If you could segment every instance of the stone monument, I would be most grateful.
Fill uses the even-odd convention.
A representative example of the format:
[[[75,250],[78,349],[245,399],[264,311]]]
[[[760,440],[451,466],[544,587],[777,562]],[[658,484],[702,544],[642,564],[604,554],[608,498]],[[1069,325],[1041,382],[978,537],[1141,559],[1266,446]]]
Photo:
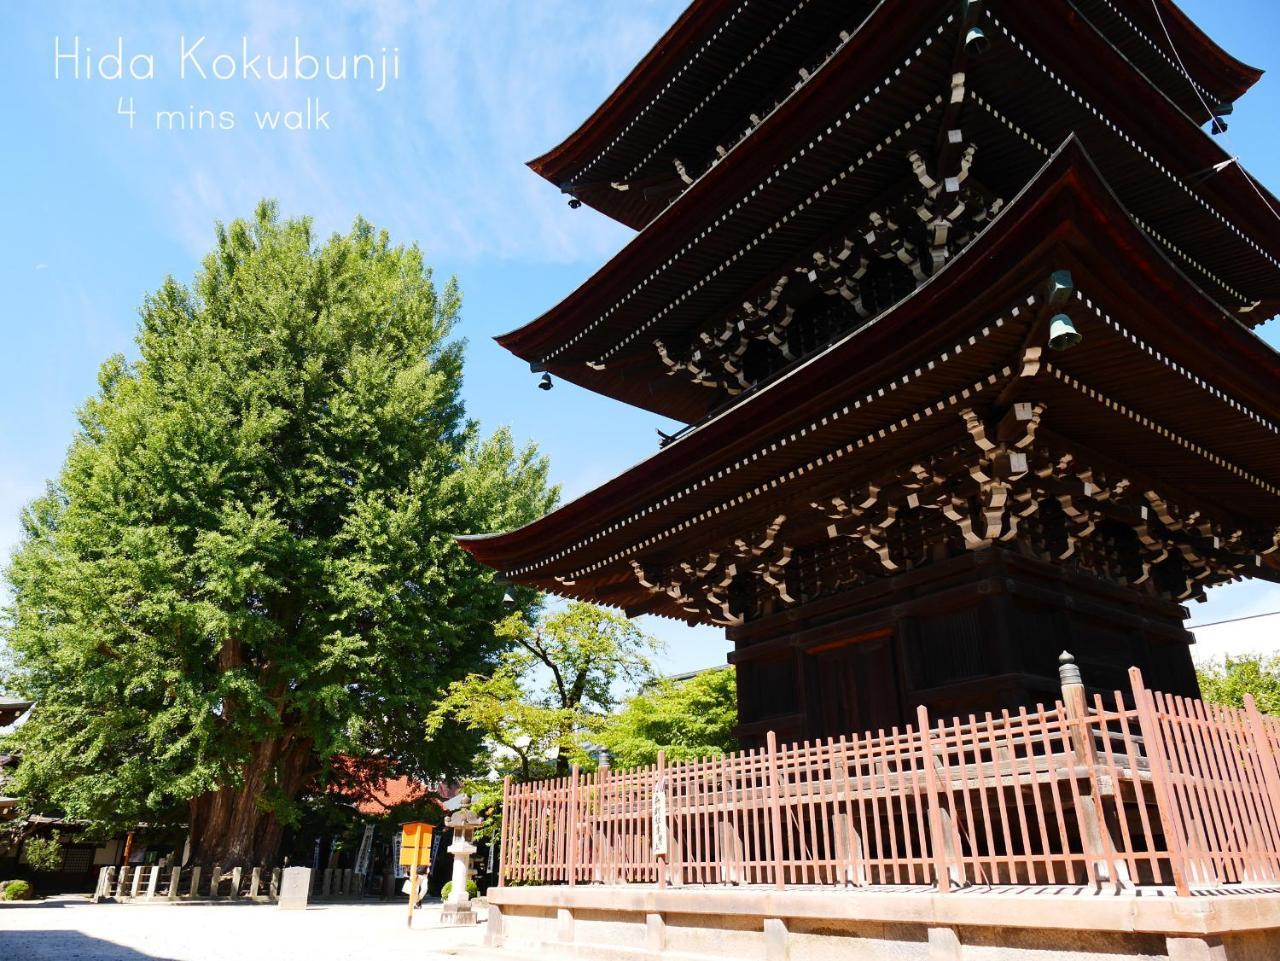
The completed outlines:
[[[311,867],[286,867],[283,872],[283,876],[280,886],[277,907],[283,910],[303,910],[307,908],[311,886]]]
[[[453,888],[442,909],[441,922],[445,924],[462,925],[475,924],[477,920],[467,888],[471,872],[471,860],[477,849],[470,838],[483,822],[469,807],[470,799],[465,793],[458,796],[459,808],[444,821],[444,826],[452,830],[453,840],[447,850],[454,858],[451,881]]]

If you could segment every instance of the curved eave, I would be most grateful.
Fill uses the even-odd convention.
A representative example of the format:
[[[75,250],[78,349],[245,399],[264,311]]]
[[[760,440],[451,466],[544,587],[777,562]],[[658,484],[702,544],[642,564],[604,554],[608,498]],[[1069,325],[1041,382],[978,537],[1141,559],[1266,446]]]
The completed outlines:
[[[1184,61],[1191,59],[1185,66],[1197,82],[1229,102],[1240,98],[1261,78],[1263,71],[1234,57],[1212,39],[1171,0],[1157,0],[1166,25]],[[1158,22],[1152,22],[1151,27],[1158,43],[1166,45]],[[1140,0],[1132,0],[1132,6],[1141,9],[1145,16],[1151,11],[1149,4]],[[1154,21],[1154,17],[1147,16],[1149,21]]]
[[[1062,74],[1075,87],[1106,108],[1107,113],[1128,128],[1143,133],[1138,139],[1154,147],[1167,166],[1183,165],[1178,174],[1185,178],[1202,177],[1197,189],[1203,200],[1245,226],[1252,238],[1275,254],[1280,254],[1280,231],[1273,211],[1280,208],[1280,200],[1243,170],[1237,161],[1210,178],[1202,176],[1222,163],[1237,160],[1208,131],[1186,128],[1189,118],[1161,89],[1144,77],[1141,83],[1123,88],[1123,96],[1117,96],[1114,78],[1133,66],[1092,24],[1081,30],[1071,23],[1073,43],[1064,45],[1060,27],[1035,15],[1035,8],[1016,3],[1000,7],[999,17],[1007,18],[1020,36],[1035,39],[1035,53]],[[1076,43],[1088,45],[1077,49]]]
[[[526,164],[535,172],[559,187],[567,175],[604,147],[630,119],[638,108],[656,92],[679,65],[679,58],[722,19],[733,0],[694,0],[618,86],[579,127],[559,144]]]
[[[705,423],[617,477],[530,524],[509,533],[460,537],[457,542],[481,563],[506,571],[549,557],[593,532],[606,531],[618,519],[709,473],[815,411],[832,408],[853,393],[912,367],[973,325],[982,312],[1015,296],[1031,271],[1047,271],[1070,259],[1074,270],[1089,270],[1104,278],[1093,286],[1133,290],[1132,298],[1150,301],[1144,315],[1160,324],[1161,338],[1173,341],[1185,366],[1193,367],[1209,357],[1242,404],[1280,421],[1275,385],[1280,382],[1280,355],[1202,292],[1132,222],[1075,137],[1069,138],[1031,181],[971,246],[898,305],[732,408]],[[525,580],[548,588],[554,571]],[[1176,303],[1183,312],[1175,319],[1167,316],[1167,305]]]
[[[690,48],[722,23],[732,5],[728,0],[695,0],[594,112],[560,144],[527,163],[530,168],[556,186],[572,178],[576,171],[604,150],[673,77]],[[1262,75],[1262,71],[1231,56],[1169,0],[1160,0],[1161,14],[1176,48],[1196,82],[1222,100],[1232,102],[1240,98]],[[606,185],[588,185],[576,191],[578,198],[602,213],[638,230],[653,216],[650,204],[618,194]],[[1167,51],[1168,43],[1154,10],[1146,0],[1118,0],[1127,18],[1137,23],[1155,46]]]

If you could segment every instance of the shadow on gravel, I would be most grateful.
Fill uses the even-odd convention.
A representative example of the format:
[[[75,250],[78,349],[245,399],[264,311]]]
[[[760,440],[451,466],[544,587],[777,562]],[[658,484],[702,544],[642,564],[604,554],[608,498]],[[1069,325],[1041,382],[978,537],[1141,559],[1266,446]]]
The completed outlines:
[[[38,930],[4,931],[0,921],[0,957],[6,961],[169,961],[106,940],[87,936],[79,932],[62,930]]]
[[[68,902],[64,900],[55,898],[47,900],[17,901],[0,904],[0,912],[7,911],[59,908],[68,907]]]

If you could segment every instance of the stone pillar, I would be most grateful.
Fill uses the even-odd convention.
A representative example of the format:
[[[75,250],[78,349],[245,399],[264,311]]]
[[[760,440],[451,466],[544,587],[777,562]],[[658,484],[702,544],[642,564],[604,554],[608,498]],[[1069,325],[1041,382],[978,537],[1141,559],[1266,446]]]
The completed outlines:
[[[254,866],[251,871],[250,884],[248,895],[249,899],[255,900],[260,896],[261,876],[261,866]]]
[[[220,894],[221,879],[222,869],[220,864],[215,864],[212,868],[209,884],[210,886],[210,899],[215,899],[219,898]]]
[[[167,893],[167,899],[171,901],[178,899],[182,873],[182,869],[181,865],[174,865],[170,871],[170,881]]]
[[[239,866],[233,868],[232,873],[229,895],[230,899],[238,899],[241,885],[243,868]]]
[[[1175,937],[1171,936],[1166,938],[1166,945],[1169,961],[1228,961],[1229,956],[1223,940],[1219,936],[1191,937]]]
[[[117,899],[126,897],[128,893],[128,885],[130,873],[130,867],[127,863],[120,867],[115,894]]]
[[[566,908],[558,908],[556,914],[556,921],[557,941],[571,944],[574,940],[574,916],[571,910]]]
[[[306,867],[291,867],[284,870],[277,903],[278,909],[287,910],[304,910],[307,906],[312,884],[311,878],[312,870]],[[276,875],[273,871],[273,886]]]
[[[282,880],[282,870],[279,868],[275,868],[271,871],[268,896],[270,900],[277,900],[280,895]],[[307,890],[309,896],[311,883],[310,876],[310,869],[308,869]]]
[[[666,950],[667,943],[666,926],[664,916],[660,913],[646,913],[646,948],[657,956]]]
[[[159,865],[156,865],[151,868],[147,882],[146,895],[146,900],[154,900],[158,885],[161,869]]]
[[[763,922],[763,931],[765,947],[765,961],[788,961],[789,955],[789,933],[785,920],[778,918],[765,918]]]
[[[928,961],[961,961],[962,955],[962,947],[956,929],[951,927],[930,927],[928,931]]]
[[[191,870],[190,885],[185,898],[189,900],[198,898],[199,892],[199,887],[202,871],[201,865],[194,865]]]
[[[93,900],[96,904],[111,897],[114,889],[116,869],[114,866],[103,866],[100,871],[98,880]]]
[[[134,869],[130,891],[130,897],[136,899],[139,895],[141,891],[141,886],[144,874],[144,865],[139,865]]]
[[[486,946],[497,948],[502,946],[504,938],[504,920],[501,908],[497,905],[489,905],[484,942]]]

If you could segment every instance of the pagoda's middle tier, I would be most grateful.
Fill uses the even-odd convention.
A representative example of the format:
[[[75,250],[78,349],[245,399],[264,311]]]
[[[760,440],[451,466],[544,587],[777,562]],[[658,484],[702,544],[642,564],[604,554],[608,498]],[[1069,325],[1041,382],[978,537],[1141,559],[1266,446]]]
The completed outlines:
[[[1069,140],[977,240],[885,315],[841,339],[617,478],[518,531],[461,540],[471,554],[520,583],[621,608],[734,628],[977,551],[1000,548],[1170,604],[1198,597],[1211,585],[1249,576],[1280,580],[1280,399],[1280,356],[1182,274],[1128,218],[1077,140]]]

